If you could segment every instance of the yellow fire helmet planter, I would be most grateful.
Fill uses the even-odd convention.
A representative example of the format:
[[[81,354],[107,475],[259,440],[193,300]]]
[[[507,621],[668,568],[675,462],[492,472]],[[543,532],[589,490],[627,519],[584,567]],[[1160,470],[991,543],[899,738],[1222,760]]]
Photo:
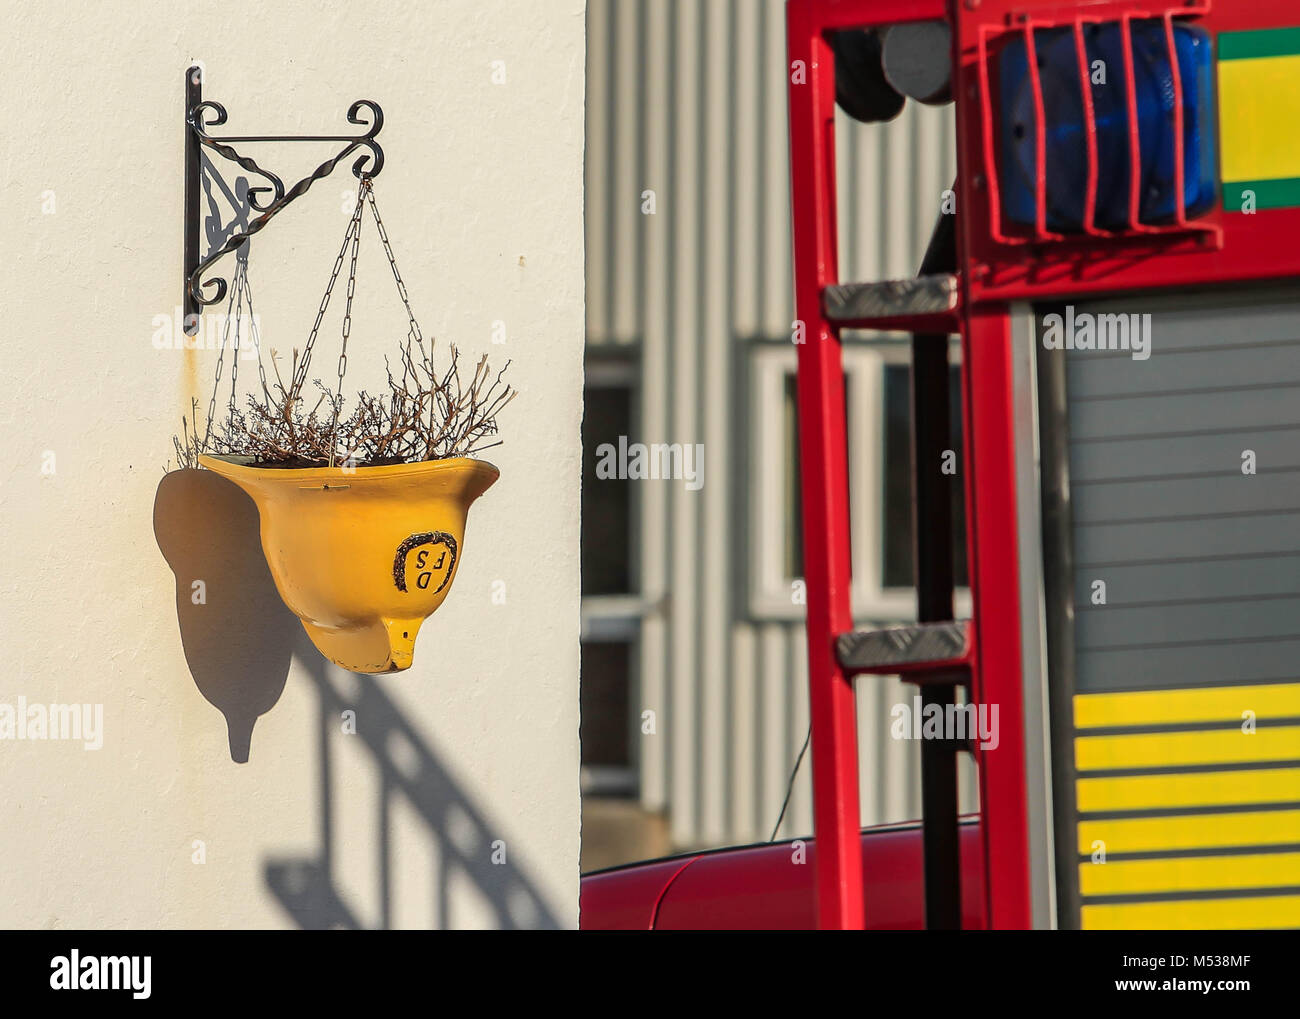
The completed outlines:
[[[248,458],[203,455],[199,462],[241,487],[258,507],[263,551],[281,598],[300,619],[316,647],[330,660],[351,672],[374,673],[401,671],[411,666],[418,628],[446,599],[462,553],[468,507],[499,478],[498,468],[484,461],[460,458],[372,467],[286,469],[248,466]]]

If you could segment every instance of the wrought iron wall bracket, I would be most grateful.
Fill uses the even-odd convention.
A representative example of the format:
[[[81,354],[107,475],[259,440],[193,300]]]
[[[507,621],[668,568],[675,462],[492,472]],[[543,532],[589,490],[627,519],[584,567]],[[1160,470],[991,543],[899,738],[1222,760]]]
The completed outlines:
[[[271,221],[282,209],[306,193],[313,183],[330,175],[340,162],[359,150],[364,150],[350,168],[357,179],[377,177],[384,164],[384,154],[376,138],[383,124],[383,112],[377,103],[364,99],[353,102],[347,113],[348,123],[366,128],[360,135],[268,135],[212,136],[208,129],[227,123],[227,112],[220,103],[202,99],[202,70],[196,65],[186,71],[185,98],[184,276],[182,301],[185,333],[192,335],[198,331],[199,308],[221,302],[229,289],[226,280],[217,276],[204,280],[203,274],[223,257],[237,250]],[[202,152],[206,147],[266,181],[266,185],[248,188],[247,201],[258,215],[205,255],[200,254],[202,223],[200,207]],[[263,142],[344,142],[344,147],[335,155],[320,164],[312,173],[287,189],[280,178],[234,148],[234,143],[258,143]]]

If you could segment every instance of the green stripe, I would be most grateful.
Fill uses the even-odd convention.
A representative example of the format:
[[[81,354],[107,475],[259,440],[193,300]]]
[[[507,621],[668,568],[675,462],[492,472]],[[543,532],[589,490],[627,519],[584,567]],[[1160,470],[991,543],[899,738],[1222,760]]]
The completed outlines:
[[[1300,54],[1300,27],[1220,33],[1218,37],[1218,57],[1220,61],[1228,60],[1260,58]]]
[[[1300,206],[1300,178],[1281,179],[1235,182],[1223,182],[1223,207],[1226,212],[1243,212],[1246,198],[1245,191],[1251,191],[1254,195],[1254,208],[1258,210],[1294,207]]]

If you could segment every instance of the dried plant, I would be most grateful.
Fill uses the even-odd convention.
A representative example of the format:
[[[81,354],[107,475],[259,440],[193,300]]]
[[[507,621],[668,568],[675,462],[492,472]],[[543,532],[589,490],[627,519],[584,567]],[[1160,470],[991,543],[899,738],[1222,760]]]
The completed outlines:
[[[242,411],[231,405],[224,423],[214,427],[210,419],[202,437],[197,429],[197,400],[174,443],[179,464],[183,467],[195,466],[200,453],[248,456],[254,465],[271,467],[364,466],[418,462],[473,455],[500,443],[488,440],[498,434],[497,416],[518,394],[503,378],[509,363],[493,375],[486,355],[479,359],[468,382],[461,378],[458,349],[452,344],[448,366],[440,371],[418,336],[414,346],[409,338],[401,349],[397,373],[386,359],[388,394],[376,396],[362,390],[351,413],[345,416],[343,396],[315,380],[318,397],[309,410],[302,394],[306,365],[293,350],[291,380],[287,387],[280,374],[275,350],[269,355],[276,382],[269,387],[264,377],[260,394],[250,394]]]
[[[423,340],[375,201],[371,179],[363,176],[359,183],[357,201],[303,354],[294,348],[289,385],[283,382],[274,349],[269,353],[276,383],[268,385],[247,274],[246,258],[237,263],[214,384],[220,381],[226,341],[234,321],[234,352],[238,358],[241,321],[246,300],[259,369],[260,392],[249,395],[243,411],[236,406],[234,390],[237,367],[232,371],[230,401],[225,421],[214,429],[215,389],[202,438],[197,429],[197,400],[174,443],[180,467],[197,466],[199,454],[238,455],[255,465],[272,467],[359,466],[421,462],[473,455],[500,443],[486,441],[497,434],[497,416],[518,393],[502,379],[508,364],[493,375],[485,355],[477,363],[468,383],[461,379],[458,348],[450,346],[450,362],[444,371],[436,368]],[[342,383],[351,319],[363,209],[368,203],[410,324],[397,374],[385,358],[388,394],[376,396],[362,390],[351,413],[345,416]],[[351,253],[343,327],[338,394],[315,379],[319,394],[309,410],[303,394],[314,343],[349,249]]]

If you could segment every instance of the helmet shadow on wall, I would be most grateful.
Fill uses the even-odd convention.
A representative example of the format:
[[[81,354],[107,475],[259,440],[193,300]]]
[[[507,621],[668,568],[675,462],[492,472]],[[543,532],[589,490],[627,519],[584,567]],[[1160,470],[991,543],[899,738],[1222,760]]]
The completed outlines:
[[[231,759],[239,764],[248,761],[254,722],[276,704],[283,691],[301,626],[280,598],[262,552],[257,508],[240,488],[210,471],[184,468],[166,474],[157,488],[154,507],[154,531],[158,546],[175,576],[177,618],[186,661],[198,691],[226,718]]]
[[[156,492],[153,527],[158,545],[175,576],[177,617],[187,664],[199,692],[226,717],[231,760],[243,764],[249,759],[252,733],[257,718],[275,706],[285,685],[300,623],[281,601],[261,550],[258,512],[254,503],[240,488],[207,470],[181,469],[166,473]],[[207,250],[214,250],[235,233],[248,228],[252,211],[249,180],[241,175],[228,185],[205,152],[201,156],[201,181],[206,207],[203,226]],[[247,244],[235,254],[240,261],[248,258]]]

